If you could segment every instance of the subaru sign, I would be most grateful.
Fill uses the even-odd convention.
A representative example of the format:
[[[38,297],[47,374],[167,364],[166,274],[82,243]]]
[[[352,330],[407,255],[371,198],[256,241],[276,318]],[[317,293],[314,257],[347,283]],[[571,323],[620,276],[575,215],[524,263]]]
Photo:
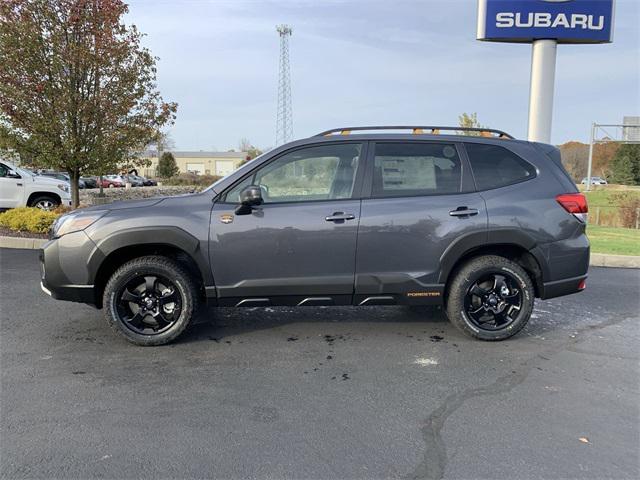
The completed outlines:
[[[478,0],[478,11],[477,40],[526,43],[541,39],[555,40],[559,43],[607,43],[612,41],[614,9],[614,0]]]

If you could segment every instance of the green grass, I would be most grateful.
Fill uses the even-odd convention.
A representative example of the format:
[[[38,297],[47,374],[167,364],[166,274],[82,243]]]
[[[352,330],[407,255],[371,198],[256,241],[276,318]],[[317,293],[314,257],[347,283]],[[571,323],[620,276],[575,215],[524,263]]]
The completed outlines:
[[[587,192],[583,191],[587,198],[588,204],[591,207],[600,206],[602,207],[619,206],[619,201],[613,197],[623,193],[640,198],[640,190],[634,190],[606,189],[606,187],[602,189],[598,189]]]
[[[621,228],[601,227],[593,225],[587,225],[587,235],[591,244],[591,251],[595,253],[599,253],[640,256],[640,230]]]

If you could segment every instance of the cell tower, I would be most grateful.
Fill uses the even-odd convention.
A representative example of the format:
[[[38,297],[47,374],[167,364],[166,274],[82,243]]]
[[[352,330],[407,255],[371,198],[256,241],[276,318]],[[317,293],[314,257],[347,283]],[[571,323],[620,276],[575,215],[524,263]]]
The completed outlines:
[[[291,92],[291,84],[289,62],[289,38],[292,34],[292,27],[282,24],[275,27],[280,37],[279,79],[278,84],[278,99],[276,129],[276,146],[286,143],[291,140],[293,134]]]

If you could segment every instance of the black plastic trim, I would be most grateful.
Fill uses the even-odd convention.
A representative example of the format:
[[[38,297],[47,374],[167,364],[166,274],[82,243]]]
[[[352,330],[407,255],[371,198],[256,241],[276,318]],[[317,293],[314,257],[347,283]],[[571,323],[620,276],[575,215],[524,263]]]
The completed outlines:
[[[458,238],[453,242],[449,246],[442,255],[440,259],[440,269],[439,282],[446,283],[449,276],[453,268],[460,259],[474,250],[480,248],[487,248],[505,246],[517,246],[529,252],[536,260],[540,267],[543,280],[549,277],[549,268],[546,260],[541,251],[537,248],[535,240],[520,230],[508,228],[473,232]]]
[[[586,279],[589,275],[583,275],[581,276],[575,277],[549,282],[543,283],[541,295],[541,299],[545,300],[581,292],[582,290],[578,288],[581,282]]]
[[[209,266],[207,248],[200,248],[200,241],[195,237],[181,228],[173,226],[155,226],[151,227],[138,227],[117,231],[98,241],[96,249],[92,252],[87,261],[90,277],[94,280],[105,258],[115,251],[125,247],[145,245],[167,245],[184,251],[191,256],[196,263],[204,281],[204,286],[210,286],[214,285],[213,277]]]

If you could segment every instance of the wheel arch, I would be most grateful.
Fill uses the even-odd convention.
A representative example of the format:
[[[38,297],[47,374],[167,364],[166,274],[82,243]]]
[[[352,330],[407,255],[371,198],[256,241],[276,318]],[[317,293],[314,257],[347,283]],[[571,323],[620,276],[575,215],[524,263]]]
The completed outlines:
[[[457,270],[472,258],[485,255],[497,255],[518,263],[532,278],[536,297],[540,297],[543,291],[543,280],[548,277],[548,268],[541,253],[532,239],[522,232],[517,231],[499,231],[487,236],[485,232],[466,236],[451,244],[441,258],[441,266],[439,282],[445,285],[445,297],[450,283]]]
[[[195,280],[202,296],[205,297],[205,287],[213,285],[213,279],[209,268],[207,254],[203,252],[197,239],[185,231],[176,227],[163,227],[161,228],[147,228],[119,231],[97,243],[97,247],[92,253],[87,263],[90,270],[93,274],[96,305],[99,309],[102,305],[102,297],[107,281],[116,270],[125,263],[135,258],[151,255],[161,255],[173,259],[185,267]]]
[[[56,199],[59,205],[63,204],[62,203],[62,199],[61,196],[56,193],[52,192],[44,191],[35,191],[37,192],[32,192],[29,196],[26,203],[27,206],[32,206],[33,201],[37,198],[46,196],[49,197]]]

